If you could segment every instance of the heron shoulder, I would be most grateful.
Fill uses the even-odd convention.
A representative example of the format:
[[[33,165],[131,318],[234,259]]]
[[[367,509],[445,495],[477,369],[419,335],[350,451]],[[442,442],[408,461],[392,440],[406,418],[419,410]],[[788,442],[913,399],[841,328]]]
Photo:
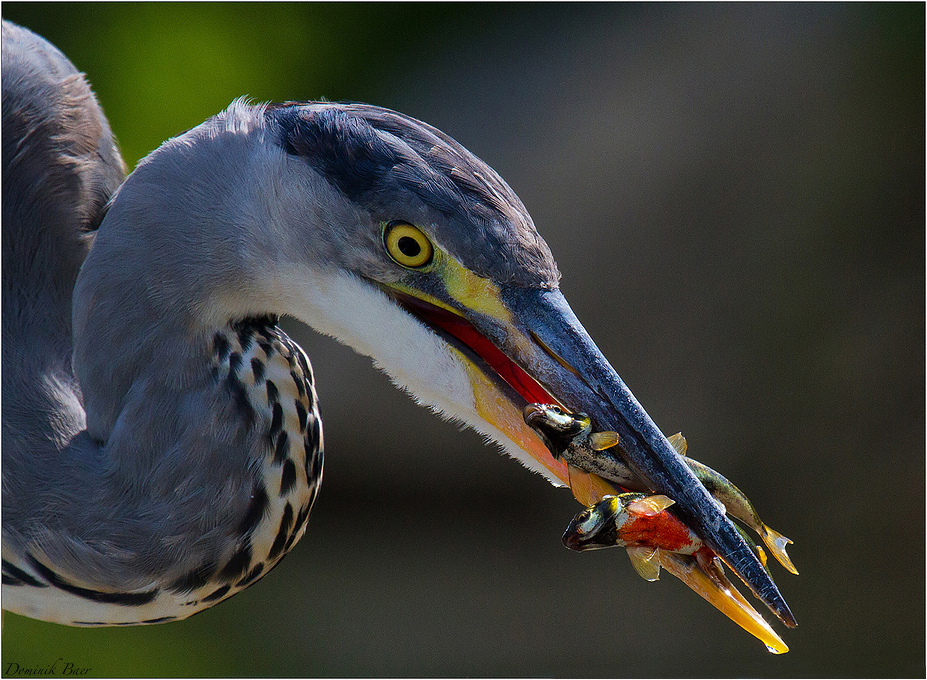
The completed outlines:
[[[60,51],[40,36],[4,20],[2,49],[4,218],[57,230],[55,236],[73,239],[77,229],[92,230],[98,225],[103,206],[125,175],[125,168],[108,123],[86,79]]]

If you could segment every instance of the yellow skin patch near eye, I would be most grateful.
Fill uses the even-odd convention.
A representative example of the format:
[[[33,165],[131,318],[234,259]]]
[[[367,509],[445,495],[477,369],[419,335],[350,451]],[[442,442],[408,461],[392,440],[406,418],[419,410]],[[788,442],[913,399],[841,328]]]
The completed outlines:
[[[490,317],[508,326],[513,326],[511,312],[501,301],[499,286],[489,279],[478,276],[455,260],[448,258],[444,260],[440,275],[450,296],[456,300],[464,302],[469,309]]]
[[[449,297],[466,308],[490,317],[509,327],[513,327],[511,311],[502,303],[499,286],[491,280],[479,276],[468,269],[438,246],[429,244],[432,249],[431,266],[427,269],[441,280]],[[400,283],[393,283],[391,287],[459,315],[459,310],[445,301],[428,294],[419,289]],[[394,236],[401,227],[396,227],[386,235],[387,248],[390,248],[390,242],[394,240],[398,243]],[[391,249],[390,256],[396,259]]]

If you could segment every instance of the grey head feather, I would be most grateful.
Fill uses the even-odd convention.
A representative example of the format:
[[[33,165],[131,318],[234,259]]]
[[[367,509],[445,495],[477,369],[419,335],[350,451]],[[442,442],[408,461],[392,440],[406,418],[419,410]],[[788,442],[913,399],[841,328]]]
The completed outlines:
[[[277,129],[280,144],[287,153],[305,160],[350,201],[360,205],[377,220],[405,219],[430,233],[473,272],[500,283],[526,287],[554,288],[560,276],[549,248],[537,232],[531,218],[518,196],[491,167],[444,133],[414,118],[380,107],[363,104],[303,103],[266,106],[268,122]]]

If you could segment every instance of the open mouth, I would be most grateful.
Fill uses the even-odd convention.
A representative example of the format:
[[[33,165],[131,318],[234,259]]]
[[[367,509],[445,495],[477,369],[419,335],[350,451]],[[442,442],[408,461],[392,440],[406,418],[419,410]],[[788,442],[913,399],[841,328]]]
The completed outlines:
[[[793,616],[768,572],[714,499],[680,457],[592,341],[559,291],[512,288],[504,289],[499,322],[491,314],[483,331],[480,311],[473,322],[437,300],[431,303],[411,294],[381,285],[381,290],[458,352],[473,386],[472,415],[492,428],[490,436],[514,444],[506,450],[530,468],[545,475],[554,483],[566,485],[584,506],[620,490],[601,477],[568,467],[560,458],[555,459],[538,435],[524,420],[522,408],[531,403],[556,404],[568,411],[587,411],[594,427],[618,433],[620,450],[601,451],[602,457],[619,456],[650,489],[676,501],[671,512],[702,539],[706,547],[723,560],[786,625],[795,625]],[[733,591],[713,581],[708,586],[687,576],[690,571],[708,579],[704,568],[668,559],[674,573],[745,628],[761,617],[738,600]],[[737,599],[737,614],[721,608]],[[513,345],[505,353],[492,339]],[[501,320],[509,310],[514,318]],[[718,603],[701,592],[707,591]]]
[[[390,295],[407,311],[430,327],[456,348],[464,353],[475,363],[483,365],[492,370],[484,371],[489,377],[500,379],[520,397],[523,403],[516,403],[519,408],[531,403],[559,404],[559,401],[521,367],[500,350],[463,317],[450,311],[414,297],[393,291],[389,291]]]

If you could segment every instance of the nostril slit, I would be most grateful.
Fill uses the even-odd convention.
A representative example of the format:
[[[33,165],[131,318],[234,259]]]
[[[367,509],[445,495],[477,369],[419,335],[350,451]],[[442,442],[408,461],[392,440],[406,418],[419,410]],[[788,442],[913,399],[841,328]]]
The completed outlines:
[[[557,363],[577,377],[579,377],[578,371],[562,358],[542,341],[536,333],[532,330],[530,334],[535,343],[549,356],[554,359]]]

